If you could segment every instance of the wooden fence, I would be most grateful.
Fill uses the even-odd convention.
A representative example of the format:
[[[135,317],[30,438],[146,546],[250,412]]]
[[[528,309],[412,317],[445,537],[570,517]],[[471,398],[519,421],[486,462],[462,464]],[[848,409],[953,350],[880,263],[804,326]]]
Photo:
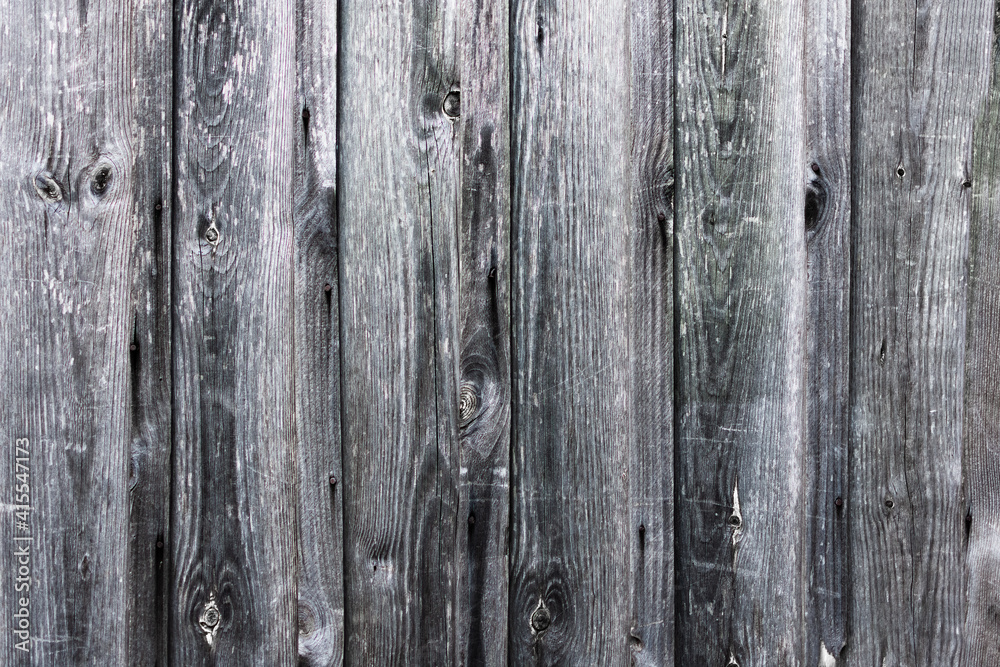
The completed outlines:
[[[0,445],[0,606],[0,665],[359,665],[998,666],[1000,658],[1000,201],[1000,11],[985,0],[78,0],[2,0],[0,13]]]

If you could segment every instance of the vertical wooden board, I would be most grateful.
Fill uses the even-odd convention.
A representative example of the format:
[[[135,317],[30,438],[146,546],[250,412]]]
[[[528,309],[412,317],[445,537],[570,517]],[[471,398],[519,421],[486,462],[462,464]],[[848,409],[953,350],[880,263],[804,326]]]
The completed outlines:
[[[633,266],[630,312],[632,316],[630,362],[633,433],[628,460],[629,542],[632,611],[630,621],[630,641],[636,665],[674,665],[673,478],[673,253],[674,184],[673,157],[673,0],[636,0],[630,3],[631,101],[632,147],[631,213]]]
[[[291,3],[263,0],[200,0],[181,3],[176,12],[174,277],[173,284],[174,452],[174,497],[171,534],[172,584],[170,659],[176,665],[291,665],[297,661],[296,582],[296,513],[292,305],[294,257],[292,198],[294,85],[294,17]]]
[[[630,371],[631,207],[629,71],[627,2],[518,1],[512,12],[512,295],[512,486],[509,657],[512,664],[627,664],[631,657],[628,638],[631,624],[627,473],[633,435]]]
[[[964,387],[964,445],[963,456],[965,499],[965,563],[967,580],[966,613],[962,630],[963,646],[962,666],[981,667],[995,665],[1000,655],[1000,548],[1000,445],[1000,394],[998,390],[998,370],[1000,366],[1000,251],[1000,72],[1000,15],[999,11],[993,18],[992,70],[985,102],[974,126],[971,172],[965,185],[971,188],[968,301]]]
[[[459,240],[459,298],[460,336],[459,381],[460,468],[459,559],[456,577],[459,593],[456,611],[461,645],[460,664],[507,666],[508,558],[510,443],[510,219],[509,33],[509,3],[505,0],[463,0],[460,7],[459,53],[462,89],[449,102],[450,111],[460,112],[461,162],[461,224]]]
[[[296,31],[297,109],[300,121],[295,128],[295,165],[294,196],[295,254],[294,314],[296,435],[298,460],[299,515],[298,638],[300,667],[316,667],[343,664],[344,655],[343,530],[340,379],[336,142],[337,118],[337,3],[300,0],[296,3]]]
[[[345,630],[348,665],[453,664],[457,662],[456,569],[458,531],[467,529],[465,516],[458,518],[459,480],[457,310],[460,144],[453,90],[459,88],[457,54],[458,3],[424,0],[384,4],[344,0],[340,7],[339,152],[340,287],[343,408]]]
[[[6,118],[0,129],[0,286],[0,386],[8,402],[0,422],[5,462],[0,468],[0,492],[4,495],[0,591],[6,623],[0,637],[0,663],[52,665],[129,662],[130,631],[157,640],[143,614],[154,613],[154,592],[136,590],[152,582],[155,541],[134,532],[130,553],[130,519],[162,523],[164,485],[129,467],[129,458],[147,454],[151,472],[162,467],[162,454],[169,431],[151,432],[165,421],[166,390],[148,378],[164,372],[162,319],[151,327],[147,306],[163,297],[149,293],[166,284],[149,274],[160,260],[150,254],[159,239],[153,201],[164,191],[166,174],[161,147],[167,89],[153,71],[165,56],[167,30],[150,26],[165,12],[157,2],[64,3],[41,2],[26,6],[4,3],[0,8],[0,93]],[[129,484],[142,485],[146,499],[130,508]],[[149,353],[130,354],[129,345],[139,339],[151,342]],[[152,69],[138,73],[136,62]]]
[[[811,544],[810,548],[811,632],[807,646],[810,664],[838,656],[846,640],[845,595],[847,556],[847,524],[844,505],[847,483],[850,340],[850,101],[850,47],[851,41],[850,0],[808,0],[804,3],[806,64],[806,185],[805,218],[808,286],[807,295],[806,435],[807,471],[812,496],[810,516]]]
[[[806,264],[804,239],[803,14],[799,0],[741,4],[695,0],[678,0],[675,40],[677,169],[675,271],[677,308],[676,485],[677,656],[680,664],[799,665],[805,662],[806,505],[810,494],[804,487],[804,373]]]
[[[988,70],[988,33],[992,4],[979,0],[946,3],[854,0],[852,57],[854,74],[852,183],[851,480],[848,502],[852,587],[847,644],[842,655],[847,665],[957,664],[964,611],[964,508],[961,496],[963,375],[966,278],[972,126],[981,101]]]

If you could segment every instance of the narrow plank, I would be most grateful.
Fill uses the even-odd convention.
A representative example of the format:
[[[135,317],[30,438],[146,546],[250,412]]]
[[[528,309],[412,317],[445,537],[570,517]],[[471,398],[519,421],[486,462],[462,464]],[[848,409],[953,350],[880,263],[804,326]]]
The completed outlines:
[[[6,623],[0,638],[0,662],[6,665],[129,664],[129,631],[144,633],[156,642],[144,614],[156,612],[153,591],[142,591],[150,602],[138,607],[137,590],[154,580],[155,539],[135,533],[130,551],[130,520],[162,524],[163,484],[146,477],[162,469],[161,453],[170,430],[153,433],[148,429],[163,426],[166,392],[152,379],[164,371],[163,313],[144,311],[150,302],[159,303],[162,284],[149,274],[161,259],[146,256],[159,239],[153,201],[166,188],[162,143],[167,89],[151,70],[136,72],[136,62],[154,68],[166,49],[169,32],[147,26],[166,12],[158,2],[41,2],[23,7],[5,3],[0,8],[0,94],[5,112],[0,134],[0,311],[0,387],[8,402],[0,421],[5,463],[0,468],[0,487],[4,496],[0,589]],[[129,355],[134,337],[151,344],[146,352]],[[129,479],[129,460],[136,455],[140,460]],[[145,498],[130,508],[136,492]]]
[[[171,487],[172,397],[171,353],[171,296],[172,246],[170,216],[171,209],[172,71],[172,4],[161,0],[148,0],[137,4],[130,21],[140,57],[125,66],[135,69],[130,82],[140,131],[134,134],[136,167],[133,177],[140,228],[137,251],[140,264],[135,320],[129,348],[131,407],[131,457],[129,469],[130,557],[128,572],[128,662],[135,667],[164,666],[168,652],[168,611],[169,589],[167,551],[169,540]]]
[[[458,356],[458,240],[460,201],[460,137],[457,123],[460,101],[457,55],[459,16],[457,2],[405,2],[382,4],[344,0],[340,6],[339,181],[342,414],[344,482],[345,661],[352,665],[456,664],[459,650],[456,598],[457,537],[468,521],[459,515]]]
[[[808,490],[804,486],[805,245],[804,236],[803,7],[799,0],[744,4],[707,0],[676,1],[676,144],[675,285],[677,304],[676,489],[677,655],[679,664],[796,665],[805,663],[805,587]]]
[[[960,664],[969,667],[985,667],[996,664],[1000,649],[1000,548],[1000,448],[998,444],[1000,421],[1000,396],[997,391],[998,363],[1000,359],[1000,342],[997,325],[1000,320],[1000,215],[1000,57],[1000,12],[993,15],[991,66],[985,102],[974,124],[971,171],[967,183],[971,192],[967,314],[964,399],[964,445],[963,456],[965,515],[966,614],[962,630],[963,654]]]
[[[983,98],[988,68],[988,40],[992,2],[969,0],[950,3],[855,0],[853,15],[853,100],[851,338],[851,456],[848,507],[852,587],[847,644],[842,654],[846,665],[958,664],[964,615],[965,511],[962,500],[963,359],[965,350],[966,270],[970,197],[969,188],[973,122]]]
[[[337,3],[298,0],[296,7],[296,32],[297,108],[300,120],[295,127],[295,165],[294,196],[295,254],[294,314],[296,439],[298,459],[299,516],[298,637],[300,667],[317,667],[343,664],[344,654],[343,527],[340,403],[340,378],[336,136],[337,124]]]
[[[461,166],[461,215],[459,235],[459,278],[460,354],[459,358],[460,494],[457,582],[460,595],[456,608],[461,649],[460,665],[505,667],[507,663],[509,485],[510,471],[510,230],[509,3],[505,0],[463,0],[460,6],[459,53],[462,88],[454,102],[460,114]]]
[[[174,496],[171,537],[173,571],[170,630],[170,662],[179,665],[291,665],[297,662],[296,580],[297,562],[292,305],[294,260],[292,180],[295,94],[293,5],[281,1],[186,0],[177,7],[175,30],[175,177],[173,229]]]
[[[844,502],[847,489],[848,425],[850,344],[850,114],[851,92],[850,86],[851,0],[808,0],[804,3],[806,64],[806,187],[805,218],[808,282],[806,320],[807,352],[806,379],[806,445],[811,503],[810,588],[812,592],[808,665],[837,657],[846,642],[845,591],[847,571],[847,525]]]
[[[527,0],[515,4],[512,13],[512,429],[513,434],[509,646],[511,664],[627,664],[632,657],[628,639],[631,626],[629,531],[628,466],[634,440],[629,345],[632,323],[630,305],[632,260],[629,79],[630,72],[628,6],[626,2]]]
[[[629,642],[634,653],[634,665],[674,665],[674,603],[673,370],[673,224],[674,220],[673,123],[673,0],[633,0],[630,4],[632,163],[631,197],[631,224],[633,231],[633,274],[631,295],[631,392],[633,431],[628,463],[629,531],[632,612]]]

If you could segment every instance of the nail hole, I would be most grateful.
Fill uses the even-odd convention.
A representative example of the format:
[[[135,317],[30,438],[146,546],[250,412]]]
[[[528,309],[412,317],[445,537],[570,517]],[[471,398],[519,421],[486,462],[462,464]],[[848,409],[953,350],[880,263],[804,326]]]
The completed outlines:
[[[835,506],[839,508],[843,506],[843,501],[841,497],[837,497],[835,501]]]
[[[890,498],[889,498],[885,500],[885,504],[886,508],[891,509],[894,507],[894,501]]]
[[[328,479],[330,485],[333,486],[337,484],[337,478],[335,475],[331,474]]]

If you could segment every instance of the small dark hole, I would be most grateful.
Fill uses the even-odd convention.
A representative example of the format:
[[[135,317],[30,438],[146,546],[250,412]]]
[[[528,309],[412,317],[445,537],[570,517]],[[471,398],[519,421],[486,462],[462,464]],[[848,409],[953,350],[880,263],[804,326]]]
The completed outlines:
[[[474,526],[476,521],[474,513],[470,513],[469,517],[468,518],[468,524],[470,528],[470,529]]]
[[[905,169],[901,166],[899,166],[896,171],[898,177],[903,178],[905,175]]]
[[[886,499],[885,501],[885,505],[888,509],[892,509],[894,506],[894,501],[891,499]]]
[[[728,522],[730,526],[737,527],[741,526],[741,519],[738,515],[734,514],[729,516]]]
[[[820,174],[820,168],[818,164],[819,163],[814,162],[812,163],[811,163],[810,167],[813,172],[818,175]]]
[[[962,183],[963,187],[967,189],[972,187],[972,183],[971,180],[967,179]]]
[[[837,497],[835,501],[835,505],[839,508],[843,506],[843,501],[841,497]]]

